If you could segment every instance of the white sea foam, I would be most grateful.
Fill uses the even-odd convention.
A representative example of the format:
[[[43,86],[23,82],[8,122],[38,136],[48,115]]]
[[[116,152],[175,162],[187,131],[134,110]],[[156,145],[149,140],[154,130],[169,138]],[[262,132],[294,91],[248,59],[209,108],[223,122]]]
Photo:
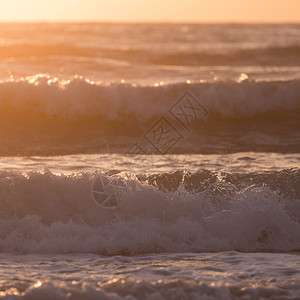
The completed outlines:
[[[18,253],[97,253],[106,255],[163,252],[189,252],[237,250],[242,251],[299,251],[300,229],[299,217],[296,213],[300,208],[297,186],[298,175],[295,171],[254,176],[229,177],[225,180],[205,171],[182,180],[178,173],[169,174],[169,178],[151,176],[143,183],[133,177],[127,177],[127,198],[120,207],[114,210],[104,209],[98,206],[91,196],[92,179],[97,173],[85,173],[66,176],[58,176],[48,172],[43,174],[34,172],[26,175],[15,172],[2,172],[1,177],[1,187],[0,191],[1,203],[0,236],[1,252]],[[289,182],[295,181],[291,187],[283,186],[281,191],[276,190],[280,185],[280,180],[285,181],[288,177]],[[277,185],[273,187],[274,178],[277,178]],[[290,191],[294,189],[294,194]]]

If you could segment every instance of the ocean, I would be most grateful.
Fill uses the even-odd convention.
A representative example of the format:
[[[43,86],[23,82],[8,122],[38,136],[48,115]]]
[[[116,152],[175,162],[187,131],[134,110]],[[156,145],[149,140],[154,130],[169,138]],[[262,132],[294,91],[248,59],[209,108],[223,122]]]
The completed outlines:
[[[300,24],[136,24],[102,23],[0,23],[0,299],[149,299],[300,299]]]

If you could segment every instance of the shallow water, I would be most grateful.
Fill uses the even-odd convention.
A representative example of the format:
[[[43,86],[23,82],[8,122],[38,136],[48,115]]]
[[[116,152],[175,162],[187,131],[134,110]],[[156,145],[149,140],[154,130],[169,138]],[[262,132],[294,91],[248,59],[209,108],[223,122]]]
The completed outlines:
[[[298,299],[300,283],[299,267],[300,263],[299,255],[291,254],[283,254],[261,253],[248,254],[235,252],[222,252],[214,254],[204,253],[163,254],[131,256],[120,256],[106,257],[95,255],[84,255],[80,254],[68,255],[21,255],[1,254],[0,276],[6,279],[1,281],[2,289],[0,293],[0,298],[21,299],[37,299],[43,297],[54,299],[193,299],[212,299]]]

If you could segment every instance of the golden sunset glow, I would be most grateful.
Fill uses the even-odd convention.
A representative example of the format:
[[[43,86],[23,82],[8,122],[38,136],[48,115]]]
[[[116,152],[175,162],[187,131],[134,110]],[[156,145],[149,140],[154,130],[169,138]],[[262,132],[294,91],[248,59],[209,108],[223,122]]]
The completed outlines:
[[[0,0],[0,299],[52,300],[71,299],[220,299],[299,299],[300,291],[300,56],[300,0]]]
[[[174,0],[149,0],[145,1],[135,0],[67,0],[63,1],[55,0],[50,1],[42,0],[0,0],[0,21],[110,21],[166,21],[213,22],[300,22],[300,0],[255,0],[249,1],[227,0],[188,0],[184,1]]]

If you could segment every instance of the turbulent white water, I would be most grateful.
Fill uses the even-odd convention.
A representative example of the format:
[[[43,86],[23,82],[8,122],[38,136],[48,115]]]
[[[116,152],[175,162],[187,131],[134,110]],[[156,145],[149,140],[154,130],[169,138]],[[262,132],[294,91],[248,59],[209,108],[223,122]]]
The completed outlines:
[[[56,157],[2,157],[0,161],[3,170],[0,175],[0,252],[1,299],[39,299],[44,296],[53,299],[153,299],[198,299],[200,295],[204,299],[297,299],[300,285],[299,271],[300,229],[299,221],[300,199],[299,168],[283,170],[283,166],[299,166],[299,155],[251,153],[240,153],[231,155],[181,155],[134,158],[122,155],[80,155]],[[91,192],[94,178],[100,175],[109,178],[124,178],[127,192],[125,201],[116,209],[101,208],[94,200]],[[271,164],[271,158],[278,163]],[[55,170],[54,175],[49,169]]]
[[[279,171],[251,172],[232,173],[203,170],[195,172],[180,171],[150,175],[125,173],[118,171],[109,172],[103,177],[114,180],[118,177],[125,179],[126,201],[119,207],[113,210],[101,208],[94,200],[91,193],[93,181],[99,172],[85,172],[68,175],[55,175],[48,171],[40,173],[33,171],[25,174],[17,171],[1,172],[1,220],[1,251],[11,253],[97,253],[106,255],[151,253],[156,252],[185,252],[224,251],[233,250],[247,252],[260,251],[279,252],[300,251],[299,202],[299,168]]]

